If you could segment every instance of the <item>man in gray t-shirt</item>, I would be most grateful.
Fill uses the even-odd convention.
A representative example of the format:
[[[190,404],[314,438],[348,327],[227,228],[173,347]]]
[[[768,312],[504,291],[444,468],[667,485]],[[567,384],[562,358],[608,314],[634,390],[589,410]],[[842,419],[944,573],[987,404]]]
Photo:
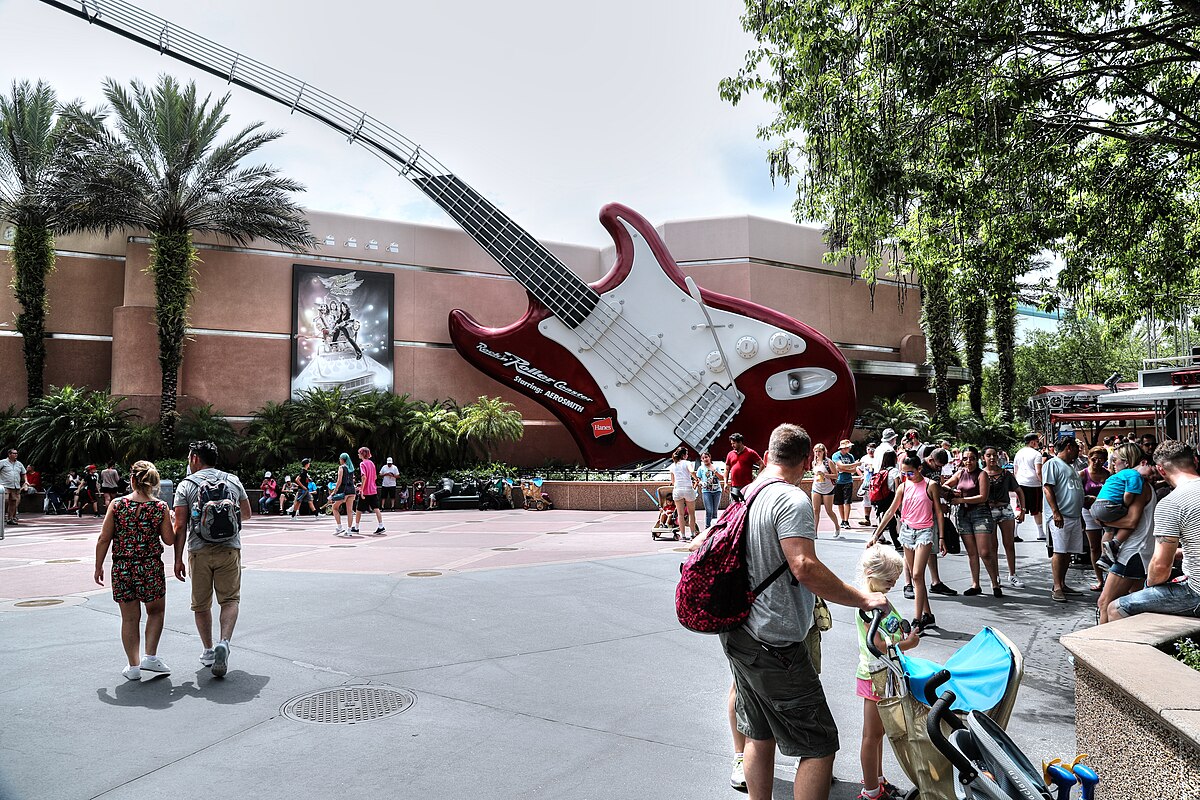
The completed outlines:
[[[752,800],[766,800],[771,797],[776,746],[786,756],[799,758],[795,780],[797,796],[828,797],[834,756],[838,748],[838,732],[804,640],[812,626],[814,594],[832,602],[867,611],[889,607],[884,594],[865,593],[841,581],[816,557],[813,509],[807,496],[798,488],[811,462],[812,442],[803,428],[785,423],[772,432],[764,468],[745,493],[753,496],[745,533],[746,556],[752,585],[756,585],[786,560],[790,568],[758,596],[744,626],[719,635],[734,676],[736,729],[746,737],[743,766],[746,788]]]
[[[197,502],[203,482],[225,482],[238,501],[243,522],[250,518],[251,508],[246,491],[237,477],[216,469],[217,449],[211,442],[198,442],[191,445],[189,453],[190,474],[177,487],[174,498],[175,563],[174,574],[182,582],[190,573],[192,605],[198,632],[204,648],[200,658],[201,664],[211,667],[214,676],[221,677],[226,674],[230,647],[229,643],[240,611],[241,547],[240,534],[220,544],[206,541],[198,535],[199,508]],[[213,646],[211,606],[214,594],[220,607],[220,640]],[[186,542],[188,565],[184,565],[184,546]]]

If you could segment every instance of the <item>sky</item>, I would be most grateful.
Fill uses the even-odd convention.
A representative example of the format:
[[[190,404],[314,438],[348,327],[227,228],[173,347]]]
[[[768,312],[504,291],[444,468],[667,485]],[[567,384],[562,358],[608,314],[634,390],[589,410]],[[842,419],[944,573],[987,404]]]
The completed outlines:
[[[756,127],[770,121],[772,109],[757,97],[734,106],[720,99],[717,82],[736,73],[753,41],[740,27],[741,4],[733,0],[609,0],[604,4],[562,0],[444,0],[437,2],[347,0],[337,4],[272,0],[208,0],[198,3],[139,0],[142,9],[300,79],[360,109],[416,142],[540,240],[596,245],[609,243],[596,218],[604,203],[621,201],[653,222],[745,214],[790,221],[794,187],[772,186]],[[103,103],[102,80],[154,82],[162,72],[196,82],[204,92],[230,93],[231,130],[260,121],[287,134],[260,151],[261,158],[308,187],[298,202],[313,210],[448,226],[455,223],[395,172],[333,130],[275,104],[35,0],[0,0],[0,89],[7,92],[13,80],[47,80],[63,100],[81,98],[90,105]]]

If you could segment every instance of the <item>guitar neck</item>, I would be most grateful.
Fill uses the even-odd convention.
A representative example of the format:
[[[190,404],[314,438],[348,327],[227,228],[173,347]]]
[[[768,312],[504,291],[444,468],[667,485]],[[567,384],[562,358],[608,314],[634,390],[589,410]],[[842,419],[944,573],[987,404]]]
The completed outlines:
[[[360,145],[387,162],[451,216],[463,229],[534,297],[571,328],[577,327],[599,302],[598,295],[538,241],[412,141],[358,109],[295,78],[188,31],[123,0],[85,0],[71,4],[57,0],[41,0],[54,7],[267,98],[318,121],[346,135],[350,143]]]

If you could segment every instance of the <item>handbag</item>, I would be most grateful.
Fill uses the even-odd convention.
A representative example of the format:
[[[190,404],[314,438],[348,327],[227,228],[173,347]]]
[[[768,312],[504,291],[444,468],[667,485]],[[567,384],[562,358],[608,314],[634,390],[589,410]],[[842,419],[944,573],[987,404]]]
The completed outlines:
[[[832,629],[833,625],[832,616],[827,604],[822,597],[816,596],[814,605],[813,622],[816,628],[822,632],[826,632]]]
[[[334,494],[330,495],[329,499],[332,501],[340,501],[346,498],[346,492],[339,492]]]
[[[957,529],[952,520],[950,515],[944,516],[944,524],[942,542],[948,554],[956,555],[961,553],[961,538]]]

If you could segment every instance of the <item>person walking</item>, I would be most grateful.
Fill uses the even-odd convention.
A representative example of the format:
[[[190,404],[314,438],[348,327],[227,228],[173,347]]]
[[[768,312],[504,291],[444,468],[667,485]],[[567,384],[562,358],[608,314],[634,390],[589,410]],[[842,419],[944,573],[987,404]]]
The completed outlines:
[[[102,515],[100,513],[101,493],[100,482],[96,466],[89,463],[82,478],[83,486],[81,497],[82,501],[77,509],[77,514],[81,519],[84,509],[90,507],[94,516],[98,518]]]
[[[920,472],[926,479],[937,485],[939,492],[939,503],[938,508],[943,517],[943,525],[937,529],[939,535],[932,545],[928,566],[931,582],[929,588],[930,593],[948,596],[958,596],[958,591],[945,584],[940,578],[939,559],[947,554],[947,548],[944,543],[947,527],[954,524],[949,518],[950,507],[947,501],[948,493],[943,484],[953,472],[946,474],[946,468],[951,454],[947,449],[938,447],[921,463]],[[903,595],[909,599],[913,599],[907,586]]]
[[[1027,504],[1026,510],[1034,519],[1037,529],[1037,540],[1044,540],[1046,535],[1043,523],[1043,491],[1042,468],[1043,460],[1038,433],[1030,433],[1024,438],[1025,445],[1013,456],[1013,471],[1017,482],[1021,487]]]
[[[813,446],[812,457],[812,473],[811,496],[815,514],[815,529],[819,529],[822,509],[831,521],[834,528],[833,539],[842,538],[839,522],[835,515],[833,499],[834,485],[832,477],[835,469],[833,462],[828,456],[825,445],[818,443]]]
[[[203,650],[200,656],[200,663],[211,668],[214,677],[224,677],[227,672],[231,641],[239,613],[241,580],[241,525],[252,516],[249,498],[240,480],[234,475],[217,469],[218,449],[212,442],[203,441],[190,444],[188,459],[189,475],[177,485],[173,501],[175,542],[174,576],[181,581],[191,576],[191,605]],[[233,529],[233,535],[215,542],[207,538],[213,534],[205,528],[216,518],[213,502],[202,504],[202,493],[212,500],[221,499],[223,518]],[[213,644],[212,604],[214,596],[219,607],[219,639]],[[184,561],[185,546],[188,554],[187,565]]]
[[[725,460],[727,481],[729,487],[731,502],[740,501],[742,497],[742,490],[754,480],[754,469],[763,467],[762,457],[755,451],[745,445],[743,436],[739,433],[735,433],[730,436],[731,451],[727,455]]]
[[[156,653],[164,624],[166,584],[163,560],[164,545],[174,545],[175,537],[167,504],[156,497],[161,478],[154,463],[139,460],[130,468],[131,493],[108,504],[96,548],[94,579],[97,585],[104,586],[104,564],[111,545],[112,557],[110,576],[114,601],[119,604],[121,619],[121,637],[128,664],[121,673],[129,681],[140,680],[144,671],[153,677],[169,675],[171,671]],[[140,622],[143,605],[146,613],[145,638],[145,655],[141,653]]]
[[[744,624],[719,636],[735,678],[737,728],[746,736],[743,769],[750,800],[769,800],[772,796],[776,747],[786,756],[799,759],[794,780],[794,796],[800,800],[828,800],[834,756],[839,747],[837,729],[805,641],[811,627],[815,597],[868,612],[889,607],[885,595],[862,591],[842,581],[819,560],[815,548],[816,531],[811,502],[799,486],[806,474],[812,451],[811,439],[799,425],[783,424],[771,432],[766,463],[756,481],[767,482],[749,509],[744,542],[750,585],[758,585],[784,561],[795,580],[780,579],[771,583],[756,599]]]
[[[1023,491],[1011,473],[1000,465],[1000,451],[990,446],[984,449],[985,470],[989,484],[988,493],[988,506],[1005,552],[1008,573],[1007,584],[1013,588],[1024,588],[1024,584],[1017,575],[1015,557],[1016,527],[1025,518],[1025,501]],[[1018,503],[1014,514],[1011,497],[1014,492]]]
[[[849,522],[853,492],[854,475],[860,463],[851,453],[852,444],[849,439],[844,439],[839,442],[839,448],[832,458],[836,475],[834,490],[833,503],[840,518],[840,526],[843,530],[847,530],[851,527]]]
[[[709,528],[718,516],[725,481],[723,472],[715,466],[708,451],[704,451],[701,455],[701,464],[696,473],[700,485],[702,498],[706,513],[705,528]]]
[[[0,461],[0,486],[4,488],[5,500],[5,522],[9,525],[18,525],[19,506],[21,495],[21,490],[25,483],[26,473],[26,468],[18,459],[19,452],[15,449],[9,449],[6,458]]]
[[[100,472],[100,488],[103,500],[102,504],[105,509],[117,497],[120,488],[121,478],[119,471],[116,468],[114,462],[108,461],[105,469]]]
[[[347,522],[351,522],[357,489],[355,483],[353,464],[348,453],[342,453],[339,457],[339,463],[336,478],[329,497],[331,504],[331,512],[334,518],[335,526],[334,536],[349,538],[354,537],[348,527],[343,527],[341,520],[341,511],[346,510]]]
[[[318,515],[312,492],[314,486],[310,472],[311,458],[304,458],[301,463],[301,468],[295,479],[296,489],[296,495],[290,513],[291,519],[295,520],[302,504],[306,503],[314,517]]]
[[[1079,453],[1079,444],[1073,436],[1063,436],[1056,442],[1055,449],[1057,456],[1048,460],[1042,470],[1043,495],[1053,518],[1046,523],[1045,535],[1049,538],[1052,552],[1051,559],[1053,585],[1052,601],[1065,603],[1068,595],[1077,595],[1082,593],[1065,582],[1072,554],[1083,552],[1084,540],[1082,513],[1083,484],[1074,465]]]
[[[874,508],[870,494],[870,488],[878,462],[876,458],[876,445],[873,441],[867,444],[865,455],[859,461],[858,472],[861,477],[859,496],[862,498],[863,518],[858,524],[863,527],[870,527],[872,523],[871,519]]]
[[[945,487],[953,493],[949,498],[950,505],[958,505],[958,529],[968,555],[972,586],[963,592],[963,596],[974,596],[983,593],[980,585],[980,563],[982,562],[988,573],[992,586],[993,596],[999,598],[1003,596],[999,578],[995,527],[990,507],[988,506],[990,487],[986,474],[980,466],[980,455],[978,449],[968,445],[961,452],[962,467],[946,482]]]
[[[364,507],[374,512],[377,522],[377,527],[372,535],[379,536],[385,535],[386,529],[383,522],[377,487],[377,470],[372,460],[370,449],[364,446],[359,448],[358,453],[360,460],[359,467],[362,480],[360,489],[355,506],[355,519],[350,531],[355,534],[359,533],[359,528]]]
[[[681,446],[672,453],[669,470],[672,477],[672,498],[678,513],[678,523],[683,541],[690,541],[699,533],[696,521],[697,477],[687,459],[688,451],[686,447]]]
[[[380,489],[380,499],[384,510],[396,510],[397,486],[399,471],[395,465],[392,457],[388,457],[384,466],[378,472],[381,484]]]

